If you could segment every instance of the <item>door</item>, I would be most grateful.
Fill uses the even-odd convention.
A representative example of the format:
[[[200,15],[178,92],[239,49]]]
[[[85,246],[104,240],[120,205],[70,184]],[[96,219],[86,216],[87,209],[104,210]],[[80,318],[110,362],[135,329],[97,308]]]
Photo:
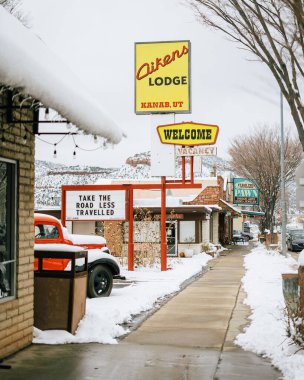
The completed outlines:
[[[170,256],[177,256],[177,221],[167,221],[166,224],[167,244],[167,255]]]

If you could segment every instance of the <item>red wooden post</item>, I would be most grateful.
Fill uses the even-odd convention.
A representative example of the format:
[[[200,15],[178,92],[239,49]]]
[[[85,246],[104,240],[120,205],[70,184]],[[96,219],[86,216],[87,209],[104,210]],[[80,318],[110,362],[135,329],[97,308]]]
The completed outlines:
[[[194,182],[194,158],[192,155],[190,158],[190,172],[191,184],[195,183]]]
[[[182,156],[182,182],[184,185],[185,181],[185,160],[186,160],[185,156]]]
[[[133,189],[134,188],[130,187],[129,192],[129,227],[128,246],[128,270],[133,272],[134,268],[134,249],[133,230]]]
[[[166,225],[166,177],[162,175],[161,180],[161,231],[161,271],[166,271],[167,269],[167,246]]]

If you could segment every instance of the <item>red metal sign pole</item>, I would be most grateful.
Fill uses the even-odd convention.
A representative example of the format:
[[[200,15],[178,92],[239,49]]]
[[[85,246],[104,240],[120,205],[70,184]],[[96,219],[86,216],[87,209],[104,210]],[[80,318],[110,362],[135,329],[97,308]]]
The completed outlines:
[[[167,269],[167,246],[166,225],[166,177],[162,175],[161,180],[161,271],[166,271]]]
[[[129,226],[128,245],[128,270],[133,272],[134,268],[134,240],[133,235],[134,237],[133,230],[133,189],[134,188],[130,187],[128,192],[129,196]]]
[[[192,155],[190,158],[190,172],[191,184],[195,183],[194,182],[194,158]]]
[[[185,184],[185,172],[186,174],[185,166],[186,160],[185,156],[182,156],[182,183]],[[186,147],[183,144],[182,148]]]
[[[185,165],[186,167],[185,163],[186,159],[185,156],[182,156],[182,182],[184,185],[185,181],[185,171],[186,173],[185,169]]]

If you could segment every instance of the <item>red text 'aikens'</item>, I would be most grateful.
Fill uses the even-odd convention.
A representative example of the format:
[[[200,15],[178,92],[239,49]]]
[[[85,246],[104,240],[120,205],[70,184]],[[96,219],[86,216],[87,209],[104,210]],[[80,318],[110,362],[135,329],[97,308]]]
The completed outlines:
[[[188,54],[189,50],[186,46],[183,46],[182,50],[181,51],[177,50],[172,51],[172,53],[166,55],[162,58],[156,58],[155,61],[150,63],[146,62],[142,65],[139,68],[136,74],[136,80],[140,80],[146,77],[159,70],[160,67],[164,67],[176,60],[177,58],[181,58],[184,55]]]

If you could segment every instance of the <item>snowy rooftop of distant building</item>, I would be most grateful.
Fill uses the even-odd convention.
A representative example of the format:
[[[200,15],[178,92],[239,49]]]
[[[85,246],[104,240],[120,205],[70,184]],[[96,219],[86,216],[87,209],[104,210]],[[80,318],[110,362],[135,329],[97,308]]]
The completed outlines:
[[[221,202],[229,208],[238,214],[241,214],[241,210],[236,207],[228,202],[222,199],[220,199],[220,203]]]
[[[121,140],[123,134],[120,128],[108,116],[95,97],[68,67],[35,35],[13,16],[0,6],[0,84],[11,87],[42,102],[44,106],[54,109],[80,129],[87,133],[104,137],[110,142],[117,143]]]

